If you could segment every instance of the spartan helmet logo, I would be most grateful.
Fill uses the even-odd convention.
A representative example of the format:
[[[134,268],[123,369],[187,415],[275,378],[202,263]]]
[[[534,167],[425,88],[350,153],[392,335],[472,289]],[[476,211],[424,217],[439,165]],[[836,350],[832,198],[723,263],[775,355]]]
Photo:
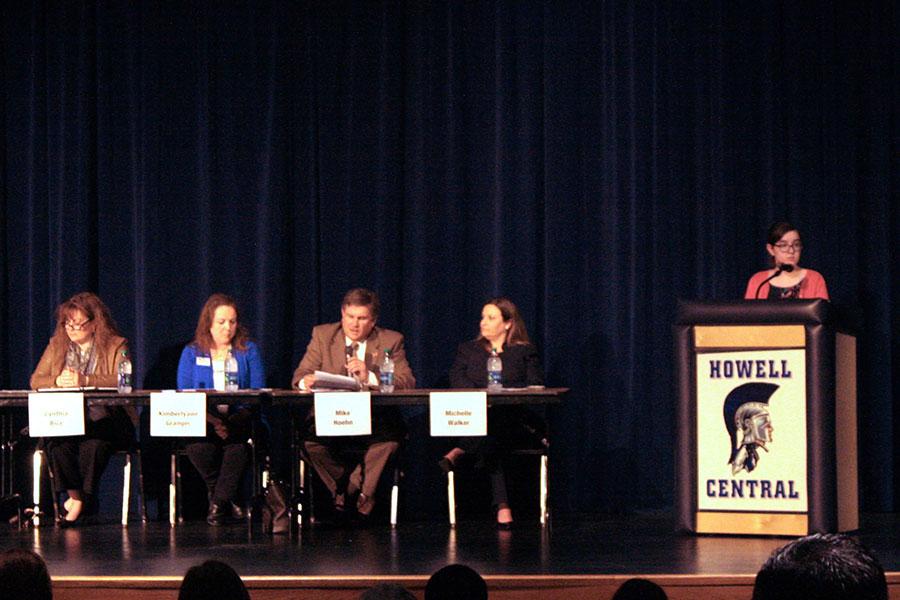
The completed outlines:
[[[757,447],[767,451],[766,444],[772,442],[773,428],[769,412],[769,398],[779,386],[769,383],[754,382],[741,385],[731,391],[725,399],[723,409],[724,422],[732,443],[729,462],[732,466],[732,475],[746,469],[748,473],[754,470],[759,460]]]

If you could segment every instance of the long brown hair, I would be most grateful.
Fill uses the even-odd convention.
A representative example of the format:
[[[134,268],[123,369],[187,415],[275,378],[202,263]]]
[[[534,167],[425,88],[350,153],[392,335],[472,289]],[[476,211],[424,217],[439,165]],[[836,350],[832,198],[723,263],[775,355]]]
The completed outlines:
[[[50,343],[58,349],[58,355],[64,355],[70,341],[65,328],[66,321],[70,319],[75,311],[82,311],[93,326],[93,343],[98,356],[104,356],[110,347],[113,338],[120,335],[108,308],[97,295],[90,292],[81,292],[73,296],[58,306],[56,310],[56,326]]]
[[[525,324],[515,304],[507,298],[503,297],[498,297],[486,301],[483,306],[490,305],[496,306],[499,310],[504,321],[510,323],[510,327],[506,335],[506,343],[509,345],[522,345],[530,343]],[[479,334],[476,340],[482,344],[486,349],[490,350],[491,344],[488,340]]]
[[[232,298],[224,294],[214,293],[207,300],[200,312],[193,343],[202,353],[209,353],[213,344],[213,340],[210,331],[216,309],[220,306],[229,306],[235,310],[237,321],[235,332],[232,342],[232,347],[241,351],[246,350],[246,345],[249,338],[249,330],[241,324],[239,307]]]

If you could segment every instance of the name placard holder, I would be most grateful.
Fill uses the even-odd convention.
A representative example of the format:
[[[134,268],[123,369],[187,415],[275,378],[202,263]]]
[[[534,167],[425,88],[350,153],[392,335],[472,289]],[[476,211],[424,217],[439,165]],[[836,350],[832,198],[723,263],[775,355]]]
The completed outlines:
[[[316,392],[314,396],[314,404],[316,435],[321,436],[347,436],[370,435],[372,430],[371,423],[371,392]]]
[[[471,392],[432,392],[429,396],[430,430],[431,436],[436,437],[451,436],[449,437],[466,436],[473,437],[487,435],[487,395],[485,391],[473,391]]]
[[[80,392],[32,392],[28,396],[29,437],[45,437],[76,436],[85,434],[85,417],[84,394]]]
[[[150,437],[206,437],[206,411],[207,401],[206,394],[202,392],[179,392],[169,390],[161,392],[153,392],[150,396]]]

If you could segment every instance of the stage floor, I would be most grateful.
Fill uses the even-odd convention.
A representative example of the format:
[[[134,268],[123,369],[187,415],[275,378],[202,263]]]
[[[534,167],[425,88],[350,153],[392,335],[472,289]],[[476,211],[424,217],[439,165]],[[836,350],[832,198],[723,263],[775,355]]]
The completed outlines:
[[[395,531],[387,525],[374,525],[363,529],[318,525],[293,538],[264,535],[258,526],[234,525],[215,529],[202,522],[188,522],[171,529],[167,523],[133,524],[125,529],[114,523],[95,523],[76,528],[6,529],[0,548],[32,548],[45,558],[54,577],[181,576],[191,566],[210,558],[227,561],[243,576],[356,577],[426,576],[448,563],[466,563],[485,575],[754,575],[771,551],[788,539],[721,536],[693,536],[674,533],[672,517],[668,513],[625,516],[593,516],[578,520],[560,520],[543,530],[536,524],[519,522],[513,531],[496,531],[489,522],[462,522],[453,531],[444,522],[401,523]],[[887,572],[900,572],[900,514],[863,516],[858,537],[877,554]]]

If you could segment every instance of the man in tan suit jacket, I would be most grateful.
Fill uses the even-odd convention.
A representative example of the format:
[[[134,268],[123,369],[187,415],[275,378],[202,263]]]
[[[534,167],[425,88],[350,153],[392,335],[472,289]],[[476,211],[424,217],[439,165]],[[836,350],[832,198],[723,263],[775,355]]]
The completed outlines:
[[[370,290],[358,288],[348,291],[342,303],[340,322],[315,326],[307,350],[292,378],[292,386],[305,390],[312,390],[316,383],[314,372],[318,370],[330,373],[353,376],[366,388],[377,388],[380,364],[385,350],[390,350],[395,365],[394,376],[395,389],[415,388],[415,379],[405,355],[403,335],[395,331],[376,327],[379,310],[378,296]],[[304,444],[309,460],[333,496],[335,510],[344,511],[346,498],[359,493],[356,504],[358,513],[365,517],[370,515],[375,503],[374,497],[381,474],[405,435],[405,426],[396,408],[381,407],[373,409],[372,434],[368,436],[343,437],[316,437],[312,410],[308,422],[308,436]],[[340,456],[359,450],[363,455],[362,464],[347,464]]]

